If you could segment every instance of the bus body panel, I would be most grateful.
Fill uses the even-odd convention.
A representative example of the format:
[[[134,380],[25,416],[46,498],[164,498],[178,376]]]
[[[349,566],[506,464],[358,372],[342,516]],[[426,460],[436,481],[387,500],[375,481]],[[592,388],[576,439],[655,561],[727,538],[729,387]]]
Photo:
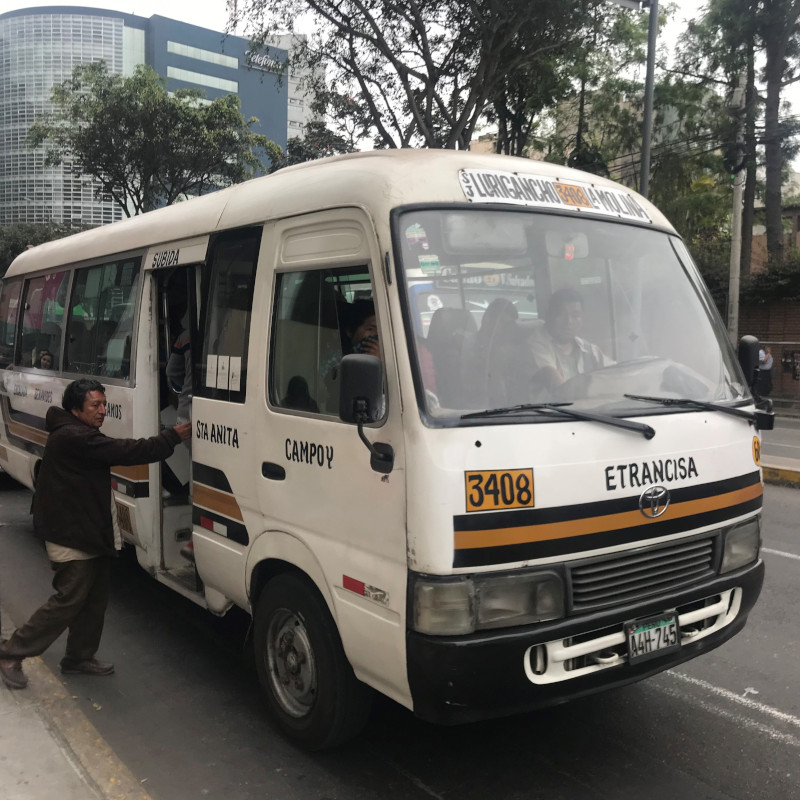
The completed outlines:
[[[762,490],[759,465],[753,454],[760,436],[738,419],[713,417],[716,412],[696,412],[684,415],[665,415],[657,420],[658,434],[649,441],[639,434],[592,423],[572,421],[441,430],[437,438],[417,437],[414,447],[407,446],[416,469],[409,474],[409,567],[420,572],[443,575],[542,564],[627,549],[639,541],[654,543],[752,515],[754,510],[736,511],[747,503],[760,505]],[[466,510],[470,488],[464,474],[478,471],[504,473],[531,469],[533,480],[533,506],[477,513]],[[650,520],[639,511],[639,498],[652,484],[663,485],[675,494],[692,487],[703,498],[671,504],[662,516]],[[432,535],[439,530],[451,531],[453,538]],[[575,508],[576,512],[563,520],[559,512]],[[559,552],[548,556],[546,543]],[[742,488],[737,481],[746,480],[750,488]]]

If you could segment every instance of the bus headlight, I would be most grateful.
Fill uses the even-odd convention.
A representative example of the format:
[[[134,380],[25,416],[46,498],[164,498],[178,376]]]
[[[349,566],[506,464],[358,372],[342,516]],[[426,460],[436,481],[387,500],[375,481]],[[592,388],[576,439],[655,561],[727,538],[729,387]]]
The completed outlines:
[[[474,632],[474,588],[471,581],[466,579],[452,581],[418,580],[414,588],[414,610],[413,619],[414,629],[418,632],[435,635],[456,635]]]
[[[756,517],[741,524],[729,528],[725,534],[723,557],[720,569],[720,574],[732,571],[755,561],[758,556],[760,541],[760,518]]]
[[[483,629],[519,625],[555,619],[564,616],[564,597],[563,584],[559,575],[555,573],[543,572],[520,576],[506,576],[484,579],[476,578],[477,616],[477,629]]]
[[[483,576],[478,575],[459,579],[418,578],[414,586],[413,629],[419,632],[431,635],[463,635],[478,630],[522,625],[564,617],[564,590],[562,577],[557,572],[543,571],[530,573]]]

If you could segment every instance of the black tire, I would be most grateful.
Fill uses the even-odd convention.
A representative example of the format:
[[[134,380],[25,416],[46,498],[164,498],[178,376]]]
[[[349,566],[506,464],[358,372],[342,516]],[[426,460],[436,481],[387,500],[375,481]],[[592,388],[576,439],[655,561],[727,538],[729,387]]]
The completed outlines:
[[[323,599],[317,590],[308,580],[294,573],[286,573],[273,578],[261,593],[255,609],[254,640],[257,672],[270,710],[286,737],[307,750],[318,750],[344,743],[360,733],[368,718],[372,699],[371,690],[357,679],[345,655],[335,624]]]

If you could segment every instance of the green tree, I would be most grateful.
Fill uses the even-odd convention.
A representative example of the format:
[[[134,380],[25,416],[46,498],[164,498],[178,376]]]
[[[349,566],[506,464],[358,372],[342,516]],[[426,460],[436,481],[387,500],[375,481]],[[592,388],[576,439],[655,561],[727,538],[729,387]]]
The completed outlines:
[[[771,261],[778,263],[783,259],[783,237],[781,189],[796,127],[781,120],[786,110],[782,98],[784,87],[800,78],[800,0],[710,0],[699,19],[690,30],[690,38],[685,48],[692,56],[685,60],[696,65],[695,70],[708,81],[727,82],[731,92],[742,74],[746,75],[745,128],[745,166],[748,170],[745,197],[744,231],[751,230],[756,181],[756,146],[763,145],[766,181],[764,192],[768,250]],[[764,67],[762,77],[763,91],[759,91],[756,63],[758,54],[763,55]],[[756,128],[759,105],[763,102],[763,133],[759,139]],[[743,238],[743,253],[749,254],[749,237]]]
[[[329,69],[323,82],[351,96],[366,110],[377,147],[405,147],[415,145],[440,148],[466,148],[491,98],[496,96],[509,72],[539,64],[558,55],[583,38],[590,11],[603,0],[460,0],[242,0],[238,5],[238,18],[245,22],[256,47],[269,42],[273,36],[293,29],[294,20],[301,15],[314,18],[315,34],[294,49],[294,72],[307,74],[319,82],[325,65]]]
[[[679,48],[678,68],[686,79],[693,80],[699,85],[713,88],[716,93],[724,93],[731,108],[729,124],[722,130],[719,146],[725,157],[725,165],[733,177],[740,169],[745,169],[740,270],[743,276],[749,273],[755,203],[758,185],[757,169],[759,164],[757,125],[763,111],[758,89],[755,60],[757,45],[754,9],[754,0],[710,0],[703,14],[699,19],[691,21]],[[734,101],[737,91],[741,91],[744,78],[744,97]],[[740,107],[742,98],[745,106]]]
[[[688,242],[707,241],[720,235],[727,236],[730,212],[731,184],[719,147],[722,131],[729,123],[723,98],[710,89],[671,76],[656,83],[654,95],[654,133],[651,154],[650,199],[662,210]],[[634,188],[638,186],[640,172],[642,107],[644,88],[640,81],[614,74],[603,76],[589,92],[575,92],[569,101],[559,104],[554,111],[551,132],[536,141],[536,147],[546,153],[547,160],[607,175]]]
[[[270,168],[271,173],[285,167],[329,156],[354,152],[356,148],[346,139],[328,129],[323,122],[315,121],[305,125],[304,135],[300,137],[294,137],[289,140],[285,152],[278,158],[274,159]]]
[[[34,246],[63,237],[75,232],[70,226],[58,223],[37,224],[31,223],[16,223],[0,226],[0,278],[4,275],[12,261],[22,252],[30,246]]]
[[[74,173],[97,180],[97,195],[110,195],[128,217],[177,200],[184,195],[196,195],[241,181],[264,169],[260,154],[276,159],[282,151],[265,136],[252,132],[257,118],[243,119],[238,96],[229,95],[204,105],[202,91],[182,89],[170,96],[165,83],[149,66],[139,65],[131,77],[109,73],[104,61],[76,66],[71,78],[53,88],[52,97],[55,112],[33,123],[28,137],[32,146],[46,145],[48,165],[66,162]]]
[[[800,0],[763,0],[757,4],[756,30],[764,45],[766,64],[764,70],[766,86],[764,145],[766,170],[765,199],[767,246],[771,261],[781,262],[783,258],[783,236],[781,194],[783,179],[784,156],[782,145],[784,139],[781,129],[781,94],[785,85],[797,79],[800,26]]]

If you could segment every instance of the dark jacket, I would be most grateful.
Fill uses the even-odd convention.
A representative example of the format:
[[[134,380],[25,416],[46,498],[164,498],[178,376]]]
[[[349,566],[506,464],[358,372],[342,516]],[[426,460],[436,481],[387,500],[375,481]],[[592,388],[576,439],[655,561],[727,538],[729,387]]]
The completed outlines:
[[[107,436],[63,409],[53,406],[47,412],[46,425],[49,435],[37,481],[33,504],[34,527],[38,536],[47,541],[80,550],[93,555],[111,555],[115,554],[111,504],[111,488],[110,467],[114,465],[122,466],[156,462],[169,457],[181,439],[171,427],[152,437],[143,439],[116,439]]]

